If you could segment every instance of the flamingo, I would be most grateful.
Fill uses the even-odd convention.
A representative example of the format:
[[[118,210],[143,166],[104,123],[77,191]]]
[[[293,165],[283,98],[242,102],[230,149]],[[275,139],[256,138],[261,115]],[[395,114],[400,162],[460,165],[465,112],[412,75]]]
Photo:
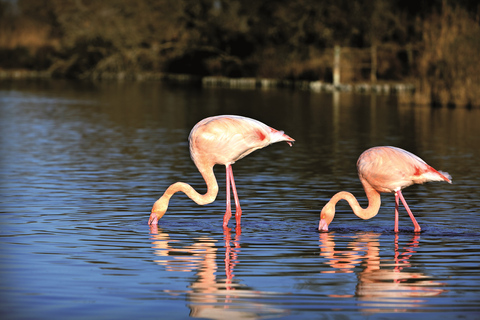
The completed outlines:
[[[294,140],[283,132],[272,128],[259,121],[247,117],[232,115],[221,115],[203,119],[194,126],[189,135],[190,153],[192,159],[207,184],[207,191],[203,196],[194,190],[188,183],[178,182],[170,185],[162,196],[154,203],[149,220],[149,225],[156,225],[167,210],[170,198],[177,192],[181,191],[198,204],[203,205],[211,203],[215,200],[218,193],[218,185],[213,170],[215,164],[226,165],[226,210],[223,220],[223,227],[226,228],[231,215],[230,190],[231,185],[235,201],[237,226],[240,225],[241,216],[242,212],[235,185],[232,168],[232,164],[256,150],[263,148],[275,142],[286,141],[291,147]]]
[[[377,215],[380,207],[381,201],[380,193],[395,193],[395,221],[394,232],[398,233],[398,215],[399,199],[401,200],[409,215],[414,225],[414,232],[420,232],[421,228],[417,222],[404,198],[401,190],[413,184],[421,184],[432,181],[445,181],[451,184],[451,177],[448,173],[435,170],[419,157],[405,150],[396,147],[386,146],[381,146],[368,149],[361,154],[357,162],[357,167],[359,178],[363,186],[368,199],[368,207],[364,209],[360,206],[357,200],[353,194],[343,191],[336,193],[323,208],[320,215],[319,231],[328,231],[328,227],[335,215],[335,204],[342,199],[347,201],[356,215],[363,219],[369,219]]]

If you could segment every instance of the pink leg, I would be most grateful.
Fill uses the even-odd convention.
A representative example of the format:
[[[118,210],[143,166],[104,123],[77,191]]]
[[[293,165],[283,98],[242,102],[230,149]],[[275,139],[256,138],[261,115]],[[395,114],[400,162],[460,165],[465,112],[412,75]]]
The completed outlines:
[[[398,233],[399,217],[399,210],[398,212],[399,206],[399,197],[398,192],[395,192],[395,204],[396,202],[395,211],[395,221],[394,232],[397,233]]]
[[[230,175],[231,167],[230,165],[226,165],[226,197],[227,195],[226,202],[226,210],[223,221],[223,226],[225,229],[228,225],[228,222],[231,217],[231,211],[230,192]]]
[[[414,216],[405,200],[401,191],[398,191],[399,196],[410,217],[414,225],[414,232],[420,232],[421,230],[421,228],[417,222]]]
[[[237,225],[240,225],[242,211],[241,209],[239,200],[235,184],[232,167],[230,166],[229,172],[230,176],[230,182],[232,186],[232,191],[233,191],[236,209],[236,214],[235,214]]]

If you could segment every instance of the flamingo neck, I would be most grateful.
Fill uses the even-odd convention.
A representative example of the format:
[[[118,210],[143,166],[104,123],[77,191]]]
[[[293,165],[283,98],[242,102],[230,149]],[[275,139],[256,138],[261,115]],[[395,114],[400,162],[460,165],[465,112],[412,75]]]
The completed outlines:
[[[157,219],[160,219],[165,213],[167,211],[170,199],[175,193],[180,191],[185,193],[188,197],[198,204],[203,205],[211,203],[215,200],[218,193],[218,184],[215,177],[213,170],[213,166],[207,166],[205,167],[200,167],[198,168],[207,185],[207,192],[203,195],[199,194],[193,187],[186,183],[182,182],[177,182],[169,186],[162,196],[154,204],[152,210],[152,214],[156,214]]]
[[[357,200],[354,195],[349,192],[342,191],[335,194],[322,210],[321,215],[321,219],[327,222],[327,227],[333,219],[335,214],[335,207],[338,201],[342,200],[346,200],[349,204],[355,214],[359,217],[366,220],[376,216],[380,208],[381,200],[380,193],[363,180],[362,182],[369,202],[367,208],[362,208]]]
[[[347,201],[355,214],[359,217],[366,220],[372,218],[377,215],[379,211],[381,200],[380,194],[376,191],[373,192],[369,194],[367,192],[367,197],[369,201],[367,208],[362,208],[357,200],[354,195],[348,192],[343,191],[338,193],[333,197],[331,201],[334,201],[335,204],[342,199]]]

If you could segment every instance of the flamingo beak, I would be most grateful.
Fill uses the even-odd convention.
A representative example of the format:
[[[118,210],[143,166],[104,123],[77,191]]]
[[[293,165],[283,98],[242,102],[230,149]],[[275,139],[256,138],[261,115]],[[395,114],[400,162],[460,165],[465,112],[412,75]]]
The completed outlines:
[[[325,219],[321,219],[319,225],[318,230],[322,232],[328,232],[328,224],[326,220]]]
[[[287,135],[285,134],[283,134],[283,138],[285,138],[285,140],[289,145],[291,148],[293,144],[294,141],[295,143],[295,140]]]

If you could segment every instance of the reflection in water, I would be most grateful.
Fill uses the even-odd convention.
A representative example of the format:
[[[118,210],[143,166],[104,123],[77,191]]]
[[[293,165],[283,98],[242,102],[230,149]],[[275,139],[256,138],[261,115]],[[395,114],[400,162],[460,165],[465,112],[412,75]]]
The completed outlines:
[[[158,309],[170,318],[187,318],[189,313],[196,317],[219,318],[265,317],[351,319],[365,318],[364,312],[408,310],[406,318],[423,317],[434,319],[446,310],[448,318],[479,319],[480,214],[479,160],[480,154],[480,109],[455,109],[400,105],[387,96],[340,92],[336,95],[285,90],[255,91],[169,87],[156,83],[114,83],[45,82],[29,81],[0,84],[0,310],[7,310],[10,319],[69,318],[74,313],[76,318],[147,319],[158,317]],[[145,220],[152,198],[172,180],[188,179],[201,188],[205,185],[189,157],[186,136],[197,120],[216,114],[242,114],[284,129],[297,139],[296,149],[286,153],[284,147],[274,145],[239,162],[239,182],[248,207],[248,220],[241,231],[222,231],[216,223],[223,206],[214,204],[200,214],[190,201],[176,201],[177,214],[150,235],[145,234]],[[459,180],[448,188],[435,185],[411,187],[412,200],[434,196],[438,201],[418,201],[410,204],[420,211],[426,227],[420,238],[401,233],[395,249],[388,213],[360,224],[344,210],[343,227],[334,233],[320,235],[320,248],[314,225],[321,204],[329,201],[333,190],[348,189],[354,194],[363,192],[355,170],[355,162],[361,152],[374,145],[396,145],[429,159],[436,166],[448,169]],[[381,234],[364,233],[352,234],[353,230],[374,230]],[[385,199],[384,207],[394,209],[394,200]],[[376,313],[371,319],[390,317]]]
[[[253,301],[254,299],[264,296],[263,292],[251,290],[234,279],[234,268],[238,263],[238,255],[241,249],[240,241],[241,229],[237,226],[234,239],[232,237],[230,228],[224,228],[225,254],[224,260],[225,264],[225,279],[217,278],[217,257],[220,251],[216,244],[216,240],[206,237],[197,238],[192,245],[177,248],[173,245],[178,241],[173,240],[156,225],[151,225],[150,230],[154,254],[160,257],[154,262],[165,267],[167,271],[196,272],[196,276],[186,293],[191,317],[214,319],[225,319],[229,318],[242,319],[257,319],[270,315],[279,315],[286,311]],[[180,292],[164,291],[174,295]]]
[[[327,273],[356,273],[358,281],[355,294],[347,297],[357,297],[360,306],[367,308],[368,312],[385,312],[386,308],[396,312],[404,311],[408,308],[421,305],[424,301],[418,298],[439,295],[447,290],[437,288],[444,285],[435,281],[425,274],[416,270],[408,260],[415,254],[419,245],[420,235],[415,234],[406,247],[399,248],[398,241],[398,234],[395,235],[395,247],[393,260],[382,261],[380,254],[380,244],[379,240],[380,234],[374,233],[362,233],[352,239],[348,246],[347,250],[335,249],[335,233],[320,233],[320,256],[327,258],[326,264],[333,268],[322,272]],[[358,271],[354,268],[358,266],[362,268]]]

